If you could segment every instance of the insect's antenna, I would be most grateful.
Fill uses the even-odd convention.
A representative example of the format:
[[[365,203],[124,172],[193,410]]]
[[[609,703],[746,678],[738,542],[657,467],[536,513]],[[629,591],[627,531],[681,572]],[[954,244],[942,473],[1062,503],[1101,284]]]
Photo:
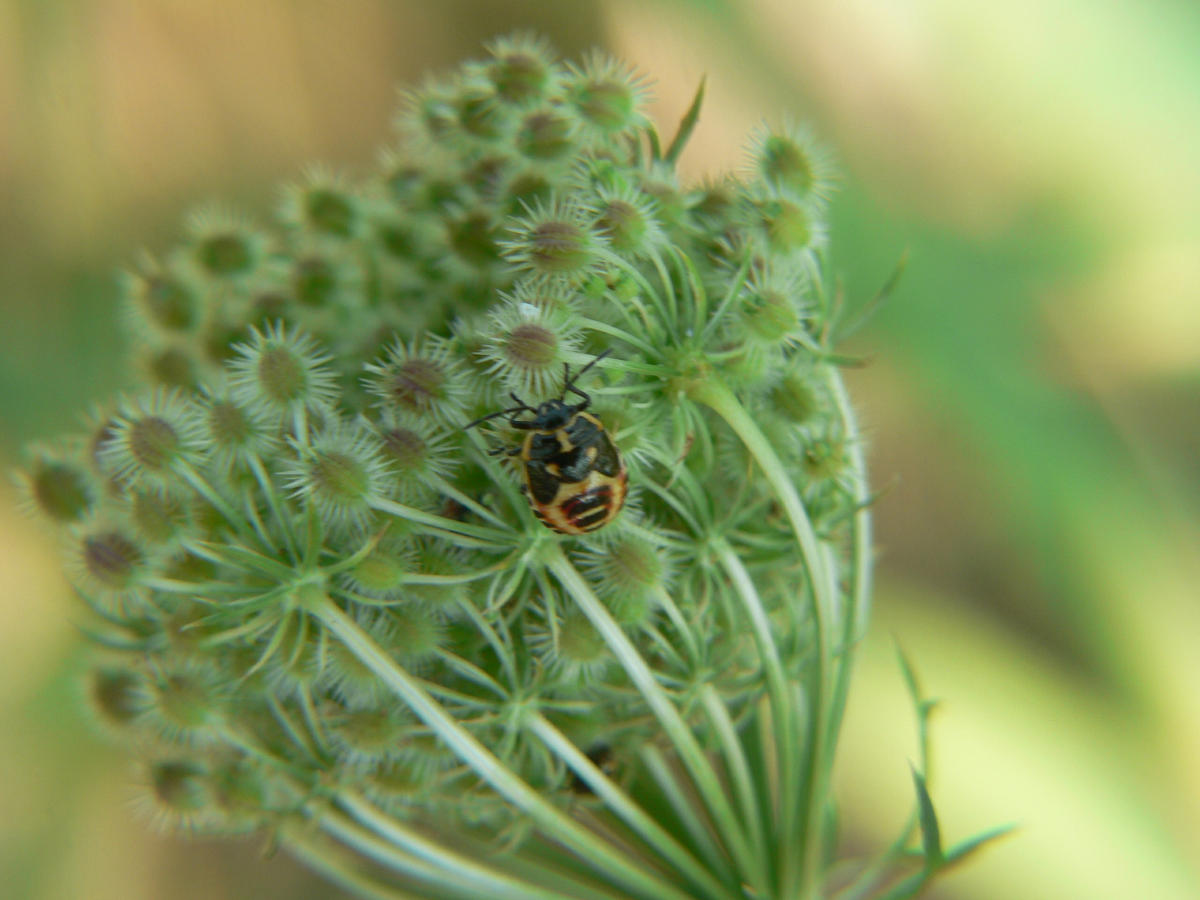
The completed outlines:
[[[491,419],[517,412],[523,411],[530,408],[523,404],[520,406],[514,407],[494,412],[477,419],[462,427],[464,431],[472,428]]]
[[[564,362],[565,374],[565,381],[562,395],[564,398],[566,393],[575,382],[585,373],[597,363],[612,353],[612,348],[608,348],[599,354],[590,361],[572,377],[569,374],[569,367]]]

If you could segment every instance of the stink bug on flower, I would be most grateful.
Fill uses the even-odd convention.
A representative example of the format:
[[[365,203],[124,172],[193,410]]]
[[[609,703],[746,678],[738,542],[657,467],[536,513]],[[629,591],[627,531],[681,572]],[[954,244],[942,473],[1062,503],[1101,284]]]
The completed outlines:
[[[564,386],[559,398],[544,401],[534,409],[514,394],[510,395],[517,405],[482,417],[466,425],[468,429],[496,417],[508,416],[512,428],[528,432],[521,444],[505,452],[520,464],[522,489],[535,515],[546,526],[559,533],[577,535],[595,531],[612,521],[622,508],[627,494],[627,471],[620,453],[598,417],[585,412],[591,401],[590,396],[575,386],[576,380],[612,351],[605,350],[573,376],[564,364]],[[573,405],[564,402],[568,392],[578,395],[582,401]],[[532,413],[532,418],[518,418],[524,412]]]

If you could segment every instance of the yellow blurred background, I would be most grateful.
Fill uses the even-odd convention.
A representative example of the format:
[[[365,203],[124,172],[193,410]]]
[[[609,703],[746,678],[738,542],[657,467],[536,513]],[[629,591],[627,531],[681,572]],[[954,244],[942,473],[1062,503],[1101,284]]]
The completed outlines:
[[[11,470],[24,443],[72,429],[86,406],[132,380],[113,276],[142,247],[169,247],[189,210],[217,198],[263,220],[308,161],[360,173],[387,137],[400,86],[477,53],[484,39],[520,27],[545,32],[566,57],[601,44],[655,78],[655,116],[670,132],[705,73],[709,100],[683,164],[690,175],[738,169],[747,132],[763,119],[809,121],[839,158],[844,177],[833,207],[833,264],[852,303],[870,298],[906,250],[910,264],[894,298],[851,348],[871,361],[847,375],[865,424],[879,501],[876,615],[860,660],[838,766],[846,852],[881,848],[902,825],[910,803],[915,728],[893,649],[902,644],[940,707],[934,721],[933,795],[949,839],[1009,821],[1021,828],[928,892],[940,900],[1194,900],[1200,896],[1200,61],[1200,8],[1191,0],[1009,0],[608,0],[604,2],[110,0],[0,0],[0,467]],[[191,844],[154,834],[131,807],[127,761],[90,731],[75,699],[79,649],[72,602],[48,542],[15,508],[15,491],[0,486],[0,892],[12,900],[313,900],[343,895],[255,845]]]

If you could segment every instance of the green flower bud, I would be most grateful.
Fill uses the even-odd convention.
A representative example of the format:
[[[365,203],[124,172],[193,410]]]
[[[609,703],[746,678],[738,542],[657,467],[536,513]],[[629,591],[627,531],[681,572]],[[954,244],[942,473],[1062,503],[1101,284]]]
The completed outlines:
[[[92,510],[99,490],[87,468],[70,453],[65,453],[46,447],[35,447],[26,452],[30,460],[26,469],[18,473],[18,479],[27,507],[56,525],[66,525],[80,520]]]
[[[237,346],[238,355],[230,367],[230,386],[233,398],[239,402],[278,416],[289,416],[307,406],[331,402],[336,396],[334,377],[329,365],[331,357],[320,349],[311,337],[276,323],[264,331],[252,330],[250,342]]]
[[[832,189],[833,171],[827,153],[821,149],[807,129],[799,127],[789,127],[781,129],[763,129],[751,138],[751,154],[756,172],[772,188],[803,200],[808,198],[825,199]]]
[[[124,300],[134,316],[154,328],[170,333],[189,333],[198,326],[204,314],[200,291],[183,273],[176,271],[174,267],[164,267],[147,255],[141,261],[135,271],[126,273],[121,284]]]
[[[368,429],[359,425],[336,423],[317,432],[308,443],[295,445],[296,459],[288,462],[284,470],[287,486],[293,496],[310,504],[318,513],[325,527],[332,530],[364,527],[370,519],[375,502],[387,496],[389,489],[388,469],[383,457],[383,448],[377,436]]]
[[[128,399],[121,404],[117,417],[113,421],[111,434],[101,451],[106,465],[120,480],[136,484],[169,485],[177,479],[179,468],[190,464],[199,446],[197,412],[181,395],[173,392],[156,391],[150,394]]]
[[[554,202],[547,206],[539,206],[510,227],[510,238],[501,244],[506,258],[534,278],[565,281],[572,284],[579,284],[595,271],[600,263],[599,252],[603,245],[593,226],[592,219],[580,204],[569,202]]]
[[[165,829],[189,830],[201,823],[202,815],[207,809],[211,801],[205,770],[200,764],[186,759],[168,759],[153,761],[146,768],[146,782],[148,806],[156,825]]]
[[[366,365],[365,387],[377,399],[381,409],[415,416],[446,424],[460,424],[465,405],[463,378],[461,371],[445,342],[432,339],[418,340],[406,344],[398,340],[391,346],[382,360]]]
[[[531,112],[524,117],[520,124],[516,137],[516,147],[524,157],[537,161],[544,161],[558,159],[569,153],[574,147],[574,135],[576,128],[574,120],[552,107]]]
[[[524,105],[538,100],[548,92],[555,77],[554,59],[546,41],[542,38],[527,34],[517,34],[497,39],[485,46],[491,59],[484,64],[484,69],[495,90],[497,97],[512,105]]]
[[[194,213],[188,228],[191,262],[203,276],[220,281],[239,280],[251,275],[264,262],[267,249],[267,240],[263,235],[251,228],[237,215],[215,208],[210,208]]]
[[[588,125],[605,135],[634,130],[643,126],[646,121],[641,109],[646,99],[646,88],[643,80],[622,63],[600,53],[594,53],[585,59],[581,65],[569,64],[565,88],[568,101]]]
[[[98,666],[91,671],[88,681],[87,697],[90,707],[98,719],[105,727],[118,733],[125,732],[144,715],[145,697],[141,676],[132,670],[115,666]]]
[[[317,166],[307,173],[302,183],[287,189],[282,209],[283,219],[310,237],[335,241],[342,241],[355,237],[360,233],[363,223],[362,201],[353,193],[345,179]]]

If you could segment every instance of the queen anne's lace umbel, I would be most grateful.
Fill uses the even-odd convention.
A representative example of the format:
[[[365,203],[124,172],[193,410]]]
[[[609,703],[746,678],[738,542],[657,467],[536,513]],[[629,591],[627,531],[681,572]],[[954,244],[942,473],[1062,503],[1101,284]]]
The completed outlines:
[[[674,172],[700,101],[664,147],[642,111],[648,88],[629,68],[600,54],[562,65],[539,40],[521,36],[494,41],[484,58],[412,91],[398,120],[398,141],[361,182],[316,169],[290,189],[269,228],[219,210],[197,214],[175,251],[139,263],[123,281],[147,387],[95,413],[85,434],[31,452],[23,478],[32,506],[56,527],[99,652],[90,690],[99,718],[143,760],[145,791],[161,822],[207,833],[265,832],[367,896],[784,899],[816,895],[827,856],[828,776],[852,649],[866,618],[868,537],[861,453],[832,352],[840,314],[823,272],[830,165],[803,130],[762,128],[742,174],[685,186]],[[488,455],[517,437],[501,417],[468,432],[462,426],[519,398],[532,405],[560,394],[565,366],[576,370],[607,350],[583,385],[629,468],[630,500],[615,521],[583,539],[558,536],[537,523],[518,487],[518,459]]]

